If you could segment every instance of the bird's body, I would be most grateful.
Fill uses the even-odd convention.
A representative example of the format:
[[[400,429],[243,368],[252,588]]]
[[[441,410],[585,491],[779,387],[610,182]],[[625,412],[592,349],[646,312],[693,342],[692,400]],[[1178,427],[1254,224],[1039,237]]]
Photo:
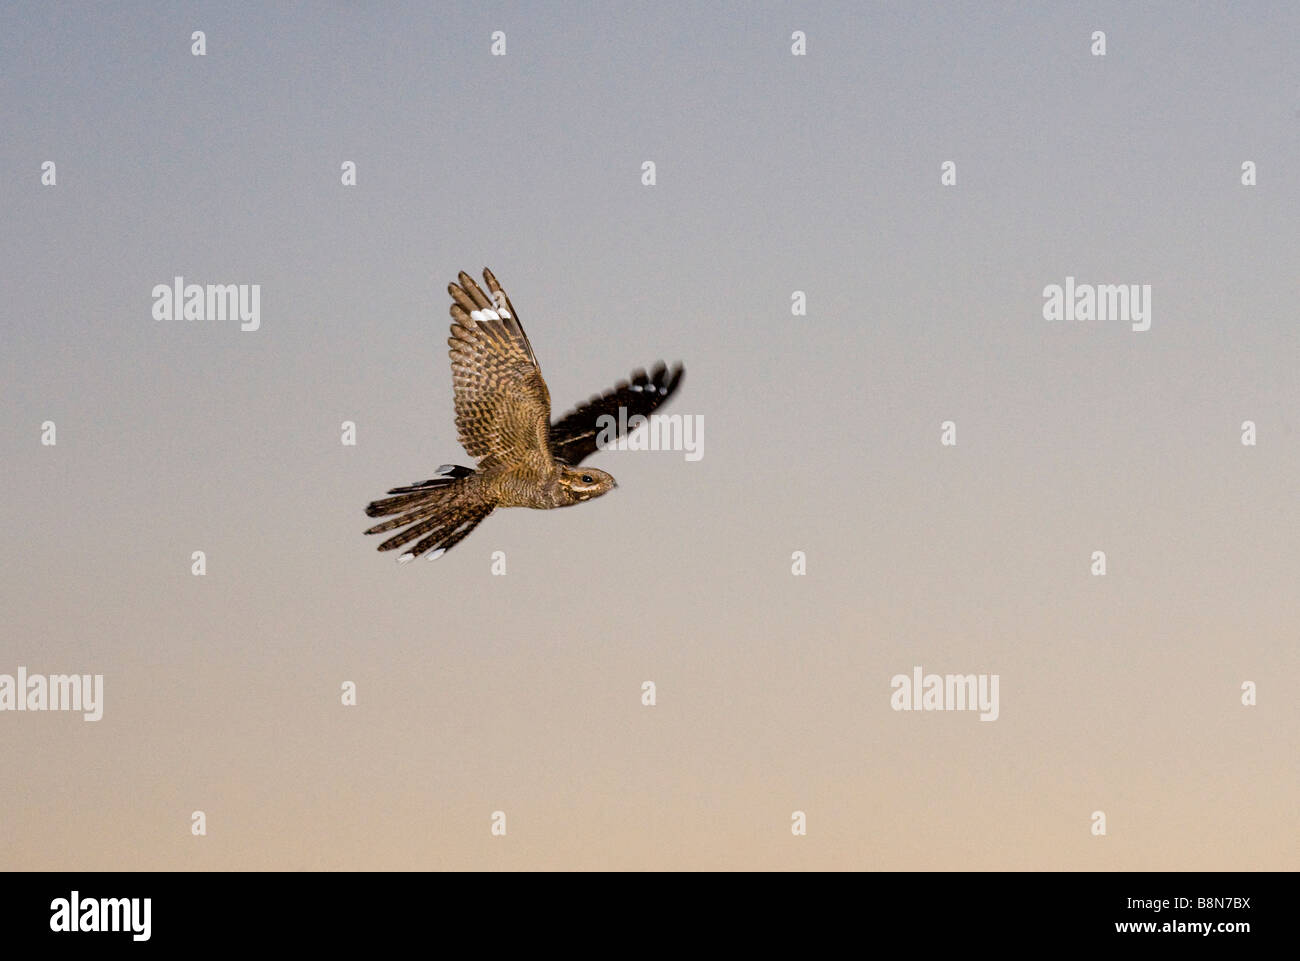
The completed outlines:
[[[609,473],[577,465],[596,450],[602,416],[617,414],[620,406],[635,414],[647,415],[674,393],[684,373],[678,364],[671,373],[660,363],[649,376],[643,370],[552,424],[549,392],[530,344],[510,301],[490,270],[483,270],[491,300],[464,271],[447,289],[452,298],[449,353],[453,375],[456,421],[462,445],[478,462],[477,469],[444,464],[436,478],[388,491],[391,496],[370,503],[365,512],[372,517],[399,515],[367,529],[367,534],[407,528],[378,545],[383,552],[417,541],[399,559],[411,560],[429,551],[437,557],[456,544],[496,508],[515,507],[550,509],[575,505],[601,495],[618,486]]]

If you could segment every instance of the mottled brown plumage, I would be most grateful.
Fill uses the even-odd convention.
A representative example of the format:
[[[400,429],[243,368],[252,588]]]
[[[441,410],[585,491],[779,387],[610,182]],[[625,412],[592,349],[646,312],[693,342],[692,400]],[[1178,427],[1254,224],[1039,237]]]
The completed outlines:
[[[617,485],[609,473],[576,465],[598,449],[598,417],[627,408],[627,415],[648,415],[677,391],[684,371],[679,364],[671,372],[660,362],[649,376],[642,370],[551,424],[550,396],[532,348],[510,300],[489,269],[482,272],[491,297],[464,271],[448,288],[452,321],[448,343],[453,376],[455,419],[462,447],[478,461],[477,469],[445,464],[434,479],[390,490],[389,497],[373,501],[365,510],[372,517],[397,515],[366,530],[372,534],[407,528],[378,544],[382,552],[416,542],[399,557],[404,562],[431,551],[434,558],[457,544],[497,507],[549,509],[574,505],[604,494]]]

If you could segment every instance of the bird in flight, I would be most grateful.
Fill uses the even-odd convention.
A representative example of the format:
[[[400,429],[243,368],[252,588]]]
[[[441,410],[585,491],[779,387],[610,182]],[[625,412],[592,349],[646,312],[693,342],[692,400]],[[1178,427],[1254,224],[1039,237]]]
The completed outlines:
[[[365,509],[370,517],[390,517],[364,532],[377,534],[406,528],[378,545],[380,552],[406,548],[398,560],[405,563],[429,552],[432,560],[454,547],[496,508],[511,507],[549,509],[576,505],[606,493],[618,485],[607,472],[578,465],[597,450],[603,415],[612,415],[614,431],[624,430],[634,414],[647,416],[679,389],[684,367],[657,364],[648,376],[643,369],[552,423],[550,396],[532,348],[510,300],[490,270],[482,271],[491,298],[464,271],[449,285],[451,322],[448,344],[453,377],[455,417],[461,445],[477,462],[477,468],[443,464],[435,478],[388,490],[391,496],[373,501]]]

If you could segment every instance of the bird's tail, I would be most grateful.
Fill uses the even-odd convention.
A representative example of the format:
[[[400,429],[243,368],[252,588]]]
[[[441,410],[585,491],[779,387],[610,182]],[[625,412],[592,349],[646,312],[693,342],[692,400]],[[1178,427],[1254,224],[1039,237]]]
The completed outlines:
[[[418,541],[398,558],[403,564],[433,550],[431,559],[440,556],[461,541],[493,510],[495,505],[484,496],[474,471],[467,467],[444,465],[439,471],[440,476],[423,482],[390,490],[391,496],[371,502],[366,508],[366,514],[372,517],[397,515],[370,528],[364,533],[373,534],[404,528],[408,528],[377,545],[380,551],[393,550],[414,541]]]

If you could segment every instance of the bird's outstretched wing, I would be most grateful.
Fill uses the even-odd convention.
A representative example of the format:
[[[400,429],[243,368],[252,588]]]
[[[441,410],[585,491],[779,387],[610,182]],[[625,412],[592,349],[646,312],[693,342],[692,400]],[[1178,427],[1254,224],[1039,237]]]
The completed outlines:
[[[480,468],[505,464],[534,465],[540,470],[550,463],[549,436],[550,396],[530,344],[507,296],[490,270],[484,269],[484,278],[493,296],[491,300],[468,274],[460,272],[457,283],[449,284],[452,322],[448,341],[454,386],[456,423],[464,450],[480,460]]]
[[[600,419],[604,414],[613,417],[616,424],[626,425],[626,420],[637,414],[647,416],[672,396],[681,383],[684,372],[682,365],[676,365],[670,370],[661,361],[648,376],[644,370],[634,372],[630,381],[621,381],[615,387],[579,406],[551,425],[549,433],[551,450],[555,458],[573,467],[598,449],[597,441],[601,431]],[[619,407],[626,408],[626,418],[619,418]],[[607,439],[616,439],[620,432]]]

